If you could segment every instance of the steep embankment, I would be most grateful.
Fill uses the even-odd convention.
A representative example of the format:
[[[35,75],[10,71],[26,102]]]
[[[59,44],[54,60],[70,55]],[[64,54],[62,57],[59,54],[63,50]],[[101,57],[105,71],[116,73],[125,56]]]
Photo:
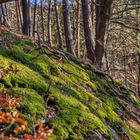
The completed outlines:
[[[39,121],[45,119],[49,127],[53,129],[53,133],[49,138],[53,140],[58,139],[78,139],[91,139],[91,140],[100,138],[111,139],[119,139],[130,138],[140,140],[140,100],[136,99],[132,92],[128,89],[127,89],[118,81],[113,82],[110,78],[99,73],[95,73],[79,60],[69,54],[59,53],[45,49],[38,49],[38,46],[21,36],[11,32],[1,26],[0,29],[0,88],[9,90],[11,95],[20,97],[21,103],[20,111],[23,118],[29,122],[27,131],[31,132],[32,127]]]

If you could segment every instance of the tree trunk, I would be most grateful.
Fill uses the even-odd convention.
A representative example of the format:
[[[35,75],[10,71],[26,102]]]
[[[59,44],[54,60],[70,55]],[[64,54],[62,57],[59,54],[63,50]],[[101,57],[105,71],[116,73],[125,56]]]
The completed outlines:
[[[2,25],[2,16],[3,18],[2,12],[1,3],[0,6],[0,25]]]
[[[95,44],[96,44],[95,47],[95,65],[99,68],[101,69],[102,65],[102,60],[104,53],[104,41],[106,28],[106,24],[109,19],[110,15],[111,7],[113,0],[96,0],[96,22],[95,33],[96,31]]]
[[[38,30],[36,29],[37,27],[36,28],[36,23],[37,15],[36,17],[37,11],[37,0],[35,0],[34,3],[34,10],[33,23],[33,37],[35,37],[35,35],[34,31]]]
[[[91,3],[91,16],[92,26],[94,26],[94,22],[95,14],[95,8],[94,4]]]
[[[28,8],[29,14],[28,18],[29,26],[29,36],[33,35],[30,33],[32,33],[32,29],[31,18],[31,0],[28,0]]]
[[[1,15],[0,19],[1,17],[1,23],[2,25],[6,25],[7,24],[6,20],[6,16],[4,4],[1,4],[0,7],[1,5],[0,10],[1,8],[1,12],[0,17]]]
[[[5,8],[3,9],[5,9],[6,21],[9,21],[8,14],[7,4],[5,2],[4,6]]]
[[[31,19],[30,14],[30,9],[29,4],[30,0],[21,0],[22,4],[22,11],[23,15],[22,13],[23,17],[23,23],[22,30],[23,34],[28,35],[30,35],[30,17]]]
[[[59,48],[63,50],[63,43],[61,33],[60,20],[58,13],[57,0],[54,0],[55,12],[56,21],[57,29],[58,38],[59,44]]]
[[[42,30],[42,36],[44,42],[45,40],[45,31],[44,20],[43,7],[43,0],[41,0],[41,8],[40,6],[41,10],[41,18]]]
[[[83,21],[84,31],[85,40],[87,53],[88,60],[89,58],[92,62],[93,64],[94,62],[94,48],[93,33],[92,29],[91,14],[91,7],[90,9],[91,1],[89,0],[81,0],[82,4]]]
[[[80,0],[78,0],[77,3],[76,16],[76,53],[77,57],[80,57],[80,11],[81,7],[80,4]]]
[[[51,14],[52,2],[53,1],[49,0],[48,7],[48,42],[50,47],[52,47],[52,36],[51,23]]]
[[[63,13],[64,27],[65,35],[66,43],[67,51],[72,54],[74,54],[73,43],[72,44],[72,40],[73,42],[71,29],[70,16],[69,1],[67,0],[63,0]]]
[[[18,1],[15,1],[16,9],[16,15],[17,23],[18,31],[20,31],[20,26],[19,13],[18,5]]]
[[[19,13],[19,18],[20,26],[20,30],[22,30],[21,27],[22,29],[23,21],[21,11],[21,5],[19,1],[17,1],[17,5]]]
[[[138,80],[137,85],[138,91],[138,95],[140,98],[140,52],[138,52]],[[139,27],[140,15],[140,10],[139,8],[136,12],[137,18],[137,26],[139,29],[140,25]],[[138,30],[136,34],[137,34],[137,46],[139,50],[140,48],[140,34]],[[138,4],[140,4],[139,0],[137,3]]]
[[[138,55],[138,63],[139,61],[138,66],[138,95],[140,98],[140,52]]]
[[[76,9],[75,3],[72,3],[71,6],[71,12],[70,12],[72,16],[71,20],[70,20],[72,24],[72,27],[71,31],[72,29],[73,42],[75,45],[76,39],[76,23],[75,25],[76,17],[76,11],[75,13]],[[70,17],[71,17],[71,16],[70,15]]]

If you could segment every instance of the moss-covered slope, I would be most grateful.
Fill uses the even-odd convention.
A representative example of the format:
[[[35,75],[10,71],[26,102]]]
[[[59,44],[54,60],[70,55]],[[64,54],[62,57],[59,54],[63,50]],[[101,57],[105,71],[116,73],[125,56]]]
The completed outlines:
[[[91,139],[91,140],[100,138],[111,139],[119,139],[127,137],[138,140],[140,140],[140,100],[137,99],[130,90],[125,88],[119,81],[113,82],[108,78],[105,77],[90,70],[84,63],[67,53],[58,53],[44,49],[38,49],[38,46],[25,38],[9,31],[3,27],[0,27],[0,69],[3,73],[0,77],[0,88],[6,89],[10,89],[12,95],[20,97],[21,101],[21,106],[19,110],[22,114],[22,116],[30,122],[28,131],[31,132],[32,127],[38,122],[45,119],[48,125],[54,130],[49,139],[56,140],[61,140],[66,139],[70,140]]]

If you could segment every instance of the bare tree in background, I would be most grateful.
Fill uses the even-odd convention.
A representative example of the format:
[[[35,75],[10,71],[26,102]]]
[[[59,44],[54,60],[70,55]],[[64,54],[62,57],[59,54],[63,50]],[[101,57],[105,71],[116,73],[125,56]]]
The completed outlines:
[[[48,42],[50,47],[52,47],[52,36],[51,23],[51,14],[52,4],[52,0],[49,0],[48,5]]]
[[[63,0],[63,12],[64,26],[65,35],[66,43],[67,51],[72,54],[74,54],[73,41],[71,28],[70,17],[70,12],[69,1],[67,0]]]
[[[44,20],[43,7],[43,0],[41,0],[41,4],[40,8],[41,12],[41,19],[42,31],[42,40],[45,41],[45,29]]]
[[[94,42],[92,26],[91,15],[91,9],[90,4],[91,6],[91,0],[81,0],[82,4],[83,21],[84,31],[85,40],[87,53],[87,57],[92,61],[93,64],[94,62]]]
[[[36,22],[37,18],[37,0],[34,0],[34,9],[33,22],[33,37],[35,37],[35,35],[34,31],[36,31],[37,25],[36,27],[37,23],[36,24],[37,20]]]
[[[76,53],[77,57],[81,58],[80,57],[80,20],[81,22],[80,17],[81,4],[80,0],[77,0],[76,14]]]
[[[137,31],[137,41],[138,55],[138,81],[137,85],[138,91],[138,95],[140,98],[140,31]],[[140,25],[139,27],[140,17],[140,9],[138,9],[136,10],[137,22],[137,26],[139,29]],[[138,0],[137,0],[136,4],[139,4],[140,6],[140,1]]]
[[[102,60],[104,53],[104,44],[105,34],[107,21],[109,20],[111,9],[111,7],[113,0],[96,0],[96,25],[95,30],[96,34],[95,39],[95,65],[99,68],[101,69],[102,65]]]
[[[7,16],[5,12],[6,7],[4,7],[4,4],[0,4],[0,24],[5,25],[7,24],[6,20],[6,16]]]
[[[20,31],[20,21],[19,17],[20,19],[19,12],[18,1],[15,1],[16,9],[16,14],[17,18],[16,16],[17,20],[17,23],[18,31]]]
[[[22,30],[23,34],[28,35],[30,35],[30,30],[31,24],[30,26],[31,22],[30,8],[29,2],[30,4],[30,0],[21,0],[22,6],[22,11],[23,19],[23,23]]]
[[[58,38],[59,44],[59,48],[63,50],[64,49],[63,46],[63,42],[61,32],[60,20],[58,12],[57,0],[54,0],[55,12],[56,21],[57,29]]]

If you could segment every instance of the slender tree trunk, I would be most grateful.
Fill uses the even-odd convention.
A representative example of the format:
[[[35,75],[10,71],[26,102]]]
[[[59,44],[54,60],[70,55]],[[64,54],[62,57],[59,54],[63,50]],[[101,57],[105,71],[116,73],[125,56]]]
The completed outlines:
[[[3,9],[5,9],[6,21],[9,21],[8,15],[7,4],[5,2],[4,6],[5,8]]]
[[[29,27],[29,36],[32,36],[32,29],[31,16],[31,0],[28,0],[28,9],[29,13],[28,17]]]
[[[19,16],[18,3],[17,5],[18,1],[15,1],[16,9],[16,15],[17,23],[18,31],[20,31],[20,23]]]
[[[45,40],[45,31],[44,20],[43,7],[43,0],[41,0],[41,18],[42,30],[42,36],[44,42]]]
[[[4,5],[5,4],[1,4],[0,6],[1,6],[0,10],[1,8],[1,23],[2,25],[6,25],[6,17]]]
[[[35,35],[34,31],[38,30],[35,28],[37,28],[36,25],[37,20],[36,22],[37,16],[36,17],[37,11],[37,0],[35,0],[34,3],[34,9],[33,22],[33,37],[35,37]]]
[[[76,10],[75,4],[73,3],[71,4],[72,12],[71,11],[72,19],[71,19],[72,20],[72,36],[73,36],[73,40],[75,44],[75,41],[76,41],[76,26],[75,26],[76,12],[75,11]],[[73,20],[72,20],[73,19]]]
[[[90,9],[91,0],[81,0],[82,4],[83,21],[84,31],[85,40],[87,53],[88,60],[89,58],[92,62],[93,64],[94,62],[94,48],[93,33],[92,29],[91,14],[91,7]]]
[[[138,95],[140,98],[140,52],[138,55],[138,63],[139,61],[138,66]]]
[[[60,19],[58,13],[57,0],[54,0],[55,12],[56,21],[57,29],[58,38],[59,44],[59,48],[63,50],[63,44],[61,32],[60,21]]]
[[[23,21],[21,11],[21,6],[19,1],[17,1],[17,4],[19,12],[19,18],[21,26],[20,24],[21,28],[23,24]]]
[[[3,15],[2,14],[1,3],[0,6],[0,25],[2,25],[2,17]]]
[[[92,26],[94,26],[94,20],[95,16],[94,18],[95,7],[92,3],[91,6],[91,16]]]
[[[23,34],[28,35],[30,35],[30,9],[29,11],[30,8],[28,4],[29,4],[30,0],[21,0],[22,4],[22,8],[23,22],[22,30]]]
[[[95,30],[96,34],[95,41],[96,42],[95,45],[96,43],[95,48],[95,65],[99,68],[101,69],[102,65],[102,60],[104,53],[104,41],[106,28],[106,24],[109,19],[111,8],[111,7],[113,0],[96,0],[97,5],[96,6],[96,25]]]
[[[48,42],[50,47],[52,47],[52,36],[51,23],[51,14],[52,2],[53,1],[49,0],[48,7]]]
[[[78,0],[77,3],[76,16],[76,53],[77,57],[80,57],[80,11],[81,7],[80,4],[80,0]]]
[[[69,1],[67,0],[63,0],[63,13],[64,27],[65,35],[66,43],[67,51],[72,54],[74,54],[73,43],[72,34],[71,27],[70,18],[70,14]]]
[[[140,98],[140,52],[138,52],[138,80],[137,85],[138,91],[138,95]],[[137,17],[137,26],[139,29],[140,25],[139,27],[140,15],[140,9],[137,9],[136,13]],[[140,34],[138,30],[137,35],[137,46],[139,50],[140,48]],[[140,4],[139,0],[138,3],[139,4]]]

